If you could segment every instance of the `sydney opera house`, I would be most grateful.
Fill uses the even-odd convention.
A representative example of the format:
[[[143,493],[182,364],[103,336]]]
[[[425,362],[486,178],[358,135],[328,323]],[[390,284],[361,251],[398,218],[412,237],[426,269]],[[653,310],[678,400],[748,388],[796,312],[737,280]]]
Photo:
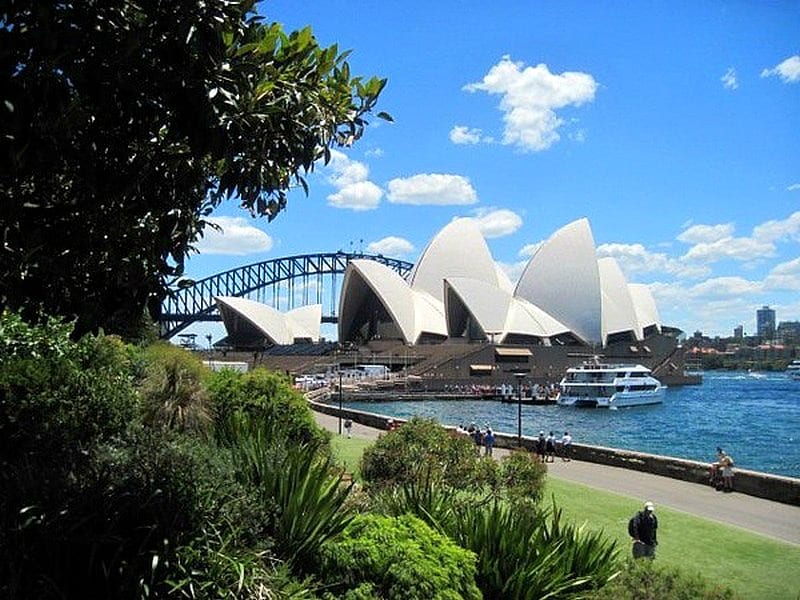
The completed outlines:
[[[397,347],[407,356],[411,347],[418,374],[445,380],[484,376],[502,380],[522,370],[534,378],[551,379],[571,364],[592,356],[643,363],[667,376],[681,373],[683,359],[677,340],[679,331],[661,324],[654,299],[646,285],[629,283],[614,258],[598,258],[588,219],[577,220],[559,229],[535,251],[516,284],[499,268],[475,222],[468,218],[453,220],[430,241],[411,272],[404,278],[387,266],[371,260],[352,260],[347,267],[339,299],[338,342],[371,354],[371,361],[391,359]],[[321,306],[308,306],[285,313],[248,299],[223,297],[216,299],[230,338],[280,345],[320,340]]]

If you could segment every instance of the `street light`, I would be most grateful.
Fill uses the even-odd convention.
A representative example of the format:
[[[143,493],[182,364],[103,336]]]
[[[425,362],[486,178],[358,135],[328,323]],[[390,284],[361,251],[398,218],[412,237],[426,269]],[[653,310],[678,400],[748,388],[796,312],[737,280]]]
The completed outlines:
[[[338,432],[341,437],[342,433],[342,409],[343,411],[342,404],[342,377],[341,366],[338,373],[339,383],[339,388],[338,392],[339,400],[338,426]]]
[[[514,374],[515,378],[517,379],[518,389],[518,426],[517,443],[518,447],[522,447],[522,414],[521,410],[522,404],[522,382],[526,374],[519,372]]]

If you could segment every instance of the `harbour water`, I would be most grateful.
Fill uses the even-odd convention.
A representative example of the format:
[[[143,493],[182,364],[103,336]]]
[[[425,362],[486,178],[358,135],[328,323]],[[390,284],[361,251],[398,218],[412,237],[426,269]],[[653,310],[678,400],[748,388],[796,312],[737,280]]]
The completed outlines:
[[[717,446],[721,446],[732,455],[740,468],[800,478],[800,382],[791,380],[782,373],[705,372],[702,385],[669,388],[663,404],[615,410],[522,405],[522,435],[535,436],[540,431],[554,431],[559,437],[567,429],[576,442],[640,451],[702,461],[712,461]],[[517,405],[485,400],[464,400],[357,402],[348,403],[347,407],[407,419],[415,415],[435,418],[441,423],[451,425],[475,423],[482,427],[489,423],[495,430],[515,434],[517,430]]]

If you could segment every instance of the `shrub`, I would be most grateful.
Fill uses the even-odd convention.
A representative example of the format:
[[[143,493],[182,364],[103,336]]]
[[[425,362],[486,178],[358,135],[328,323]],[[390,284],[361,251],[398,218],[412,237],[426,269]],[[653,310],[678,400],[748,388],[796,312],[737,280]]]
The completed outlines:
[[[185,536],[191,536],[201,519],[195,492],[197,469],[175,439],[137,427],[137,397],[134,387],[137,354],[115,337],[85,336],[77,342],[70,340],[71,326],[54,319],[42,319],[38,326],[29,326],[17,316],[7,312],[0,315],[0,596],[22,598],[79,597],[142,597],[161,572],[164,559]]]
[[[526,503],[537,503],[541,498],[547,472],[546,466],[542,463],[531,453],[524,451],[512,451],[511,454],[501,459],[499,477],[501,486],[505,489],[507,499],[515,504]]]
[[[344,507],[352,485],[343,486],[343,474],[334,470],[329,454],[318,454],[316,447],[308,445],[294,445],[286,442],[275,422],[259,420],[236,413],[228,417],[226,440],[240,481],[255,489],[264,504],[264,518],[269,535],[273,537],[278,554],[300,570],[308,569],[315,563],[317,550],[323,542],[343,531],[352,517]]]
[[[126,598],[145,597],[163,575],[165,561],[176,546],[192,535],[202,520],[195,493],[196,465],[178,446],[164,439],[160,433],[145,430],[124,441],[96,447],[87,452],[87,461],[63,480],[65,484],[38,497],[29,495],[23,499],[31,503],[9,515],[16,518],[4,528],[4,546],[8,551],[1,568],[8,569],[8,577],[0,578],[6,582],[8,597],[24,598],[77,597],[111,597]]]
[[[48,460],[55,456],[62,465],[51,465],[69,471],[71,461],[81,459],[86,448],[97,442],[119,435],[135,416],[136,398],[132,385],[131,367],[123,344],[114,338],[88,336],[75,343],[70,340],[71,326],[54,319],[48,319],[38,326],[29,326],[13,313],[5,312],[0,315],[0,456],[5,461],[13,461],[21,457],[32,460],[41,455],[47,455]]]
[[[226,599],[231,600],[261,600],[267,598],[290,598],[294,600],[311,600],[316,597],[311,590],[315,587],[311,582],[294,579],[286,564],[271,558],[267,552],[248,547],[242,547],[236,534],[240,526],[230,521],[220,528],[211,523],[204,527],[202,534],[185,546],[179,547],[171,564],[164,592],[168,597],[210,600]]]
[[[593,593],[588,597],[594,600],[684,600],[692,599],[703,600],[733,600],[737,595],[729,588],[711,583],[698,574],[691,574],[675,568],[665,567],[648,560],[628,560],[619,576],[608,584]]]
[[[474,444],[470,439],[449,433],[434,420],[415,417],[396,430],[381,436],[363,455],[360,470],[365,481],[374,487],[388,486],[416,481],[427,478],[454,488],[467,489],[482,489],[492,478],[491,473],[495,467],[493,460],[479,457]]]
[[[411,515],[389,517],[369,514],[356,517],[340,538],[326,543],[322,548],[322,577],[332,584],[339,584],[341,589],[336,597],[371,598],[401,598],[412,600],[478,599],[482,597],[475,583],[475,556],[467,550],[460,548],[445,536],[436,532],[419,519]],[[346,595],[348,590],[358,590],[358,594]]]
[[[496,499],[488,505],[466,505],[460,508],[452,520],[447,534],[463,547],[472,550],[477,556],[477,570],[476,581],[486,599],[516,598],[520,599],[561,598],[604,585],[616,572],[616,543],[604,540],[600,534],[590,534],[579,528],[561,524],[561,513],[556,510],[551,514],[541,510],[518,510]]]
[[[239,413],[275,425],[275,431],[282,431],[288,441],[293,444],[309,444],[321,449],[329,445],[329,435],[317,425],[304,397],[294,389],[286,376],[259,368],[243,374],[227,369],[221,371],[208,374],[207,387],[215,419],[215,433],[219,439],[230,435],[223,430],[231,423],[230,416]]]
[[[203,383],[208,370],[197,356],[186,350],[164,342],[160,342],[148,347],[144,352],[145,374],[140,390],[142,398],[144,422],[149,426],[198,433],[206,432],[211,423],[211,410]]]

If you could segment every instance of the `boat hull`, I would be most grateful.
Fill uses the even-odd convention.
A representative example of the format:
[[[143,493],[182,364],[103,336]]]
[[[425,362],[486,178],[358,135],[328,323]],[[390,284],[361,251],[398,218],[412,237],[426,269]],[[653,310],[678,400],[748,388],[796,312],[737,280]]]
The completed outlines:
[[[571,396],[562,394],[558,401],[559,406],[593,407],[591,408],[613,408],[628,407],[657,404],[663,402],[666,390],[666,386],[662,386],[656,390],[645,392],[622,392],[613,394],[611,397],[599,397]]]

